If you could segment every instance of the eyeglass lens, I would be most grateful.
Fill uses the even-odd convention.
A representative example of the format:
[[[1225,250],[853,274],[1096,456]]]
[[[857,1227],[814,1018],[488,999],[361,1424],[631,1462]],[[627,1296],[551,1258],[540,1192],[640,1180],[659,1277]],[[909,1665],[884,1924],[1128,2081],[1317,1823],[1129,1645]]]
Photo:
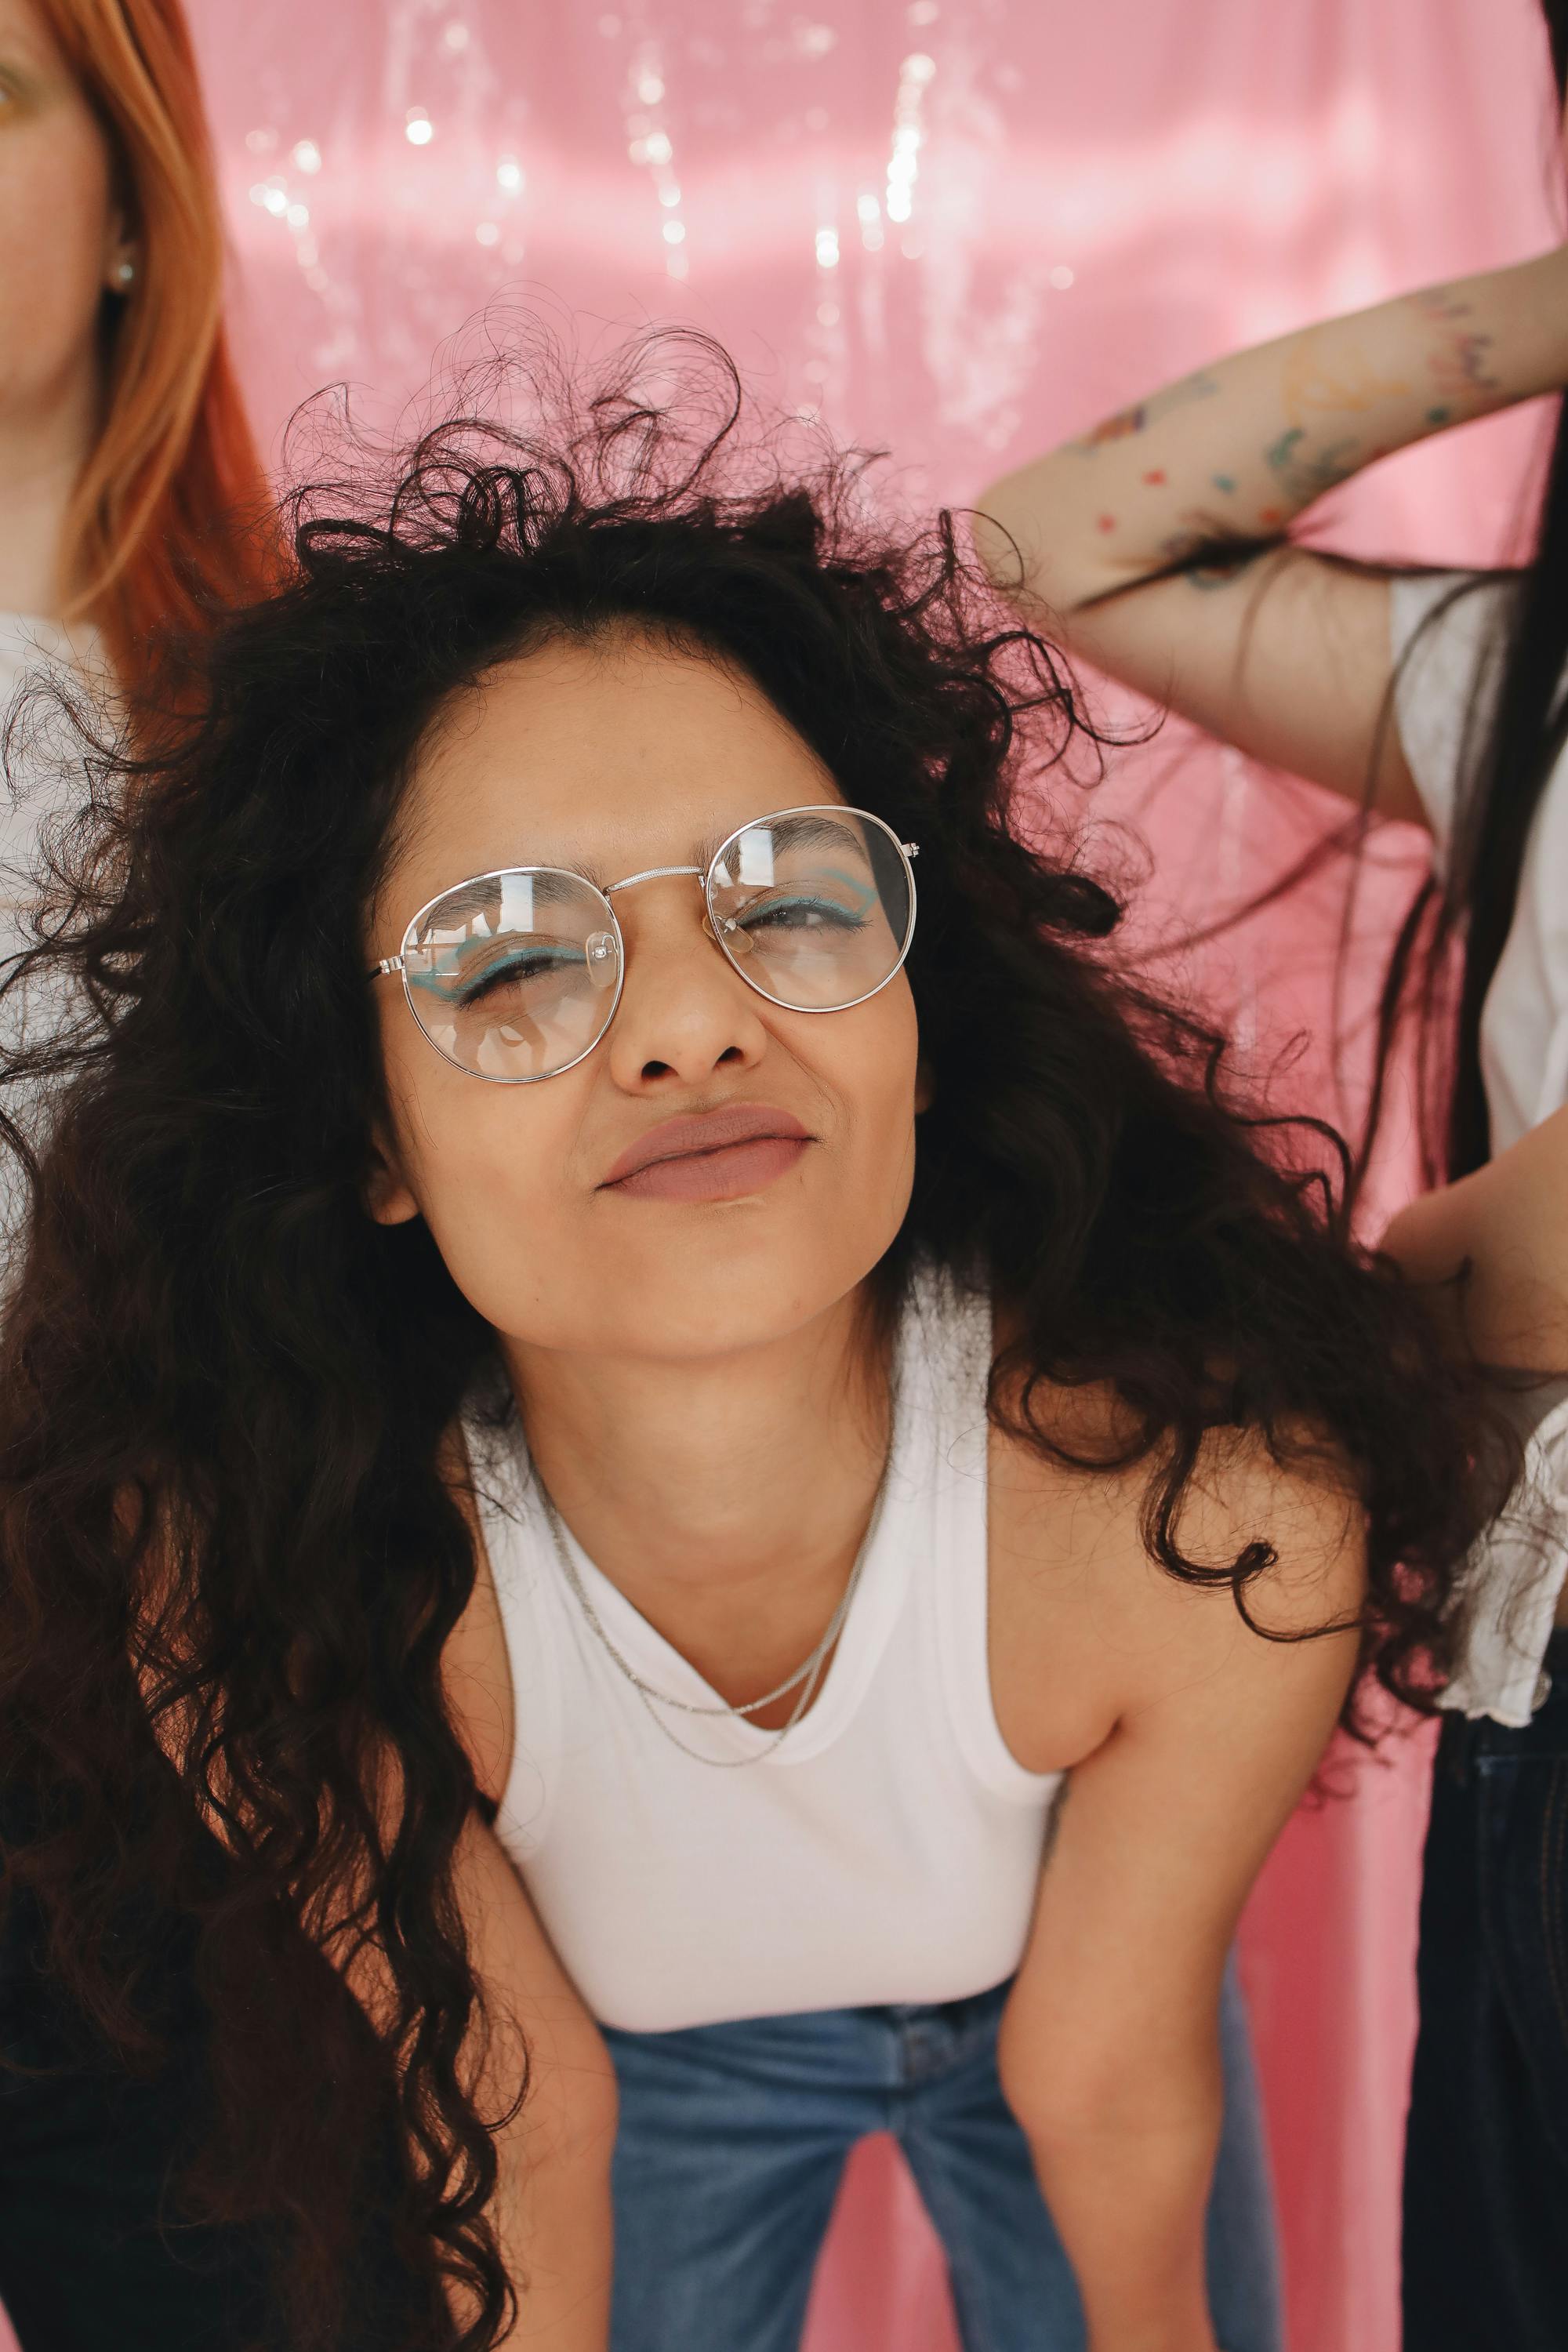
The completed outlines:
[[[771,817],[741,831],[721,849],[710,873],[707,899],[714,932],[743,978],[770,999],[792,1009],[820,1011],[847,1007],[874,992],[893,974],[908,943],[912,903],[908,866],[895,839],[869,816],[814,808]]]
[[[605,898],[583,877],[562,869],[534,867],[476,878],[446,894],[421,916],[403,946],[408,999],[427,1038],[447,1058],[477,1076],[511,1081],[540,1079],[564,1070],[590,1052],[608,1026],[620,995],[621,948]],[[794,1010],[828,1011],[858,1003],[889,980],[907,947],[913,914],[909,869],[897,842],[878,820],[857,812],[806,810],[765,819],[739,832],[721,847],[706,881],[707,904],[712,933],[739,974],[768,999]]]
[[[618,993],[621,951],[602,896],[586,881],[563,870],[536,869],[497,874],[463,884],[426,910],[403,952],[410,1003],[426,1034],[443,1055],[470,1073],[496,1079],[533,1079],[553,1075],[586,1055],[607,1027]]]

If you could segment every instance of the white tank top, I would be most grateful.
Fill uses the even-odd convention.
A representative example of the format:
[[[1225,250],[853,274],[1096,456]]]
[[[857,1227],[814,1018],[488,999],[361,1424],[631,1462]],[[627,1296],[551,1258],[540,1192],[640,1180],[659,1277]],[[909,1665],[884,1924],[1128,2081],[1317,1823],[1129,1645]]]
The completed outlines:
[[[987,1660],[986,1377],[990,1361],[990,1314],[929,1279],[918,1285],[901,1329],[893,1452],[879,1521],[837,1649],[815,1705],[783,1741],[746,1722],[663,1711],[682,1741],[719,1759],[761,1758],[739,1769],[716,1769],[671,1745],[587,1622],[557,1559],[518,1434],[471,1433],[485,1532],[510,1656],[515,1715],[514,1760],[496,1824],[564,1966],[598,2019],[628,2031],[659,2031],[756,2016],[868,2004],[941,2001],[983,1991],[1007,1978],[1023,1955],[1058,1775],[1026,1771],[1005,1748],[992,1705]],[[710,1687],[575,1546],[573,1559],[603,1626],[629,1664],[656,1688],[702,1706],[720,1703]]]

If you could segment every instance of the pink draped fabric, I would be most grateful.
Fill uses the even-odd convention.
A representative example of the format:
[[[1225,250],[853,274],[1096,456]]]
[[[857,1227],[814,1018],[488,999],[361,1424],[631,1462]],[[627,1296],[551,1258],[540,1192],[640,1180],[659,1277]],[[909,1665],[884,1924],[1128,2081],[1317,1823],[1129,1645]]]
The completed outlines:
[[[965,500],[999,467],[1214,353],[1419,281],[1518,257],[1550,238],[1553,127],[1533,0],[274,0],[259,10],[192,0],[238,261],[238,343],[258,423],[273,442],[294,403],[328,379],[348,379],[382,419],[426,383],[434,348],[496,294],[601,344],[620,327],[679,318],[719,335],[766,394],[892,453],[901,499]],[[1395,2352],[1399,2154],[1412,2024],[1411,1962],[1426,1740],[1394,1739],[1378,1762],[1336,1765],[1339,1798],[1302,1809],[1263,1874],[1242,1935],[1284,2212],[1292,2352]],[[1136,818],[1156,847],[1160,905],[1190,917],[1274,870],[1326,812],[1175,730],[1116,766],[1095,815]],[[876,2142],[852,2163],[811,2313],[808,2352],[949,2352],[955,2342],[941,2263],[908,2179]],[[1444,438],[1343,492],[1331,537],[1355,551],[1445,562],[1494,561],[1509,543],[1540,419],[1516,415]],[[1206,971],[1248,1036],[1265,1045],[1304,1024],[1314,1041],[1295,1083],[1321,1101],[1340,886],[1332,876],[1266,931],[1243,934]],[[1357,929],[1375,952],[1416,853],[1400,840],[1364,895]]]

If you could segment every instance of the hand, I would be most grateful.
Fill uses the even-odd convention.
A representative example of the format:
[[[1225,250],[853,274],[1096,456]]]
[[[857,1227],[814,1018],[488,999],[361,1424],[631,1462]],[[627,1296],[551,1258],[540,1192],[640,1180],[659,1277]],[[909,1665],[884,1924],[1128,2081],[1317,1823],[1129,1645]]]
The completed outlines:
[[[1416,1283],[1432,1286],[1432,1305],[1458,1344],[1469,1347],[1487,1363],[1554,1377],[1568,1368],[1568,1109],[1564,1106],[1472,1175],[1413,1201],[1392,1220],[1379,1246]],[[1467,1263],[1470,1272],[1463,1285],[1455,1278]]]

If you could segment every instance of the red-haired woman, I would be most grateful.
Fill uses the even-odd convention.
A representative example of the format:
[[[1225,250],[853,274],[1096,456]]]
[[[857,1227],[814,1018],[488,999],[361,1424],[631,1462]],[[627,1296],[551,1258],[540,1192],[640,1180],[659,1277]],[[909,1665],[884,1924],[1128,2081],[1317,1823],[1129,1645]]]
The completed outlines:
[[[223,233],[195,66],[178,0],[0,0],[0,701],[37,650],[101,657],[129,685],[144,677],[162,627],[251,588],[268,570],[267,542],[253,528],[268,491],[230,366],[221,323]]]
[[[203,612],[258,585],[268,569],[267,541],[251,524],[268,508],[268,489],[233,375],[221,324],[223,232],[199,87],[179,0],[0,0],[0,725],[16,689],[40,663],[68,662],[134,688],[148,684],[161,631],[199,624]],[[24,759],[5,760],[0,802],[0,947],[9,947],[16,900],[30,896],[41,787]]]

